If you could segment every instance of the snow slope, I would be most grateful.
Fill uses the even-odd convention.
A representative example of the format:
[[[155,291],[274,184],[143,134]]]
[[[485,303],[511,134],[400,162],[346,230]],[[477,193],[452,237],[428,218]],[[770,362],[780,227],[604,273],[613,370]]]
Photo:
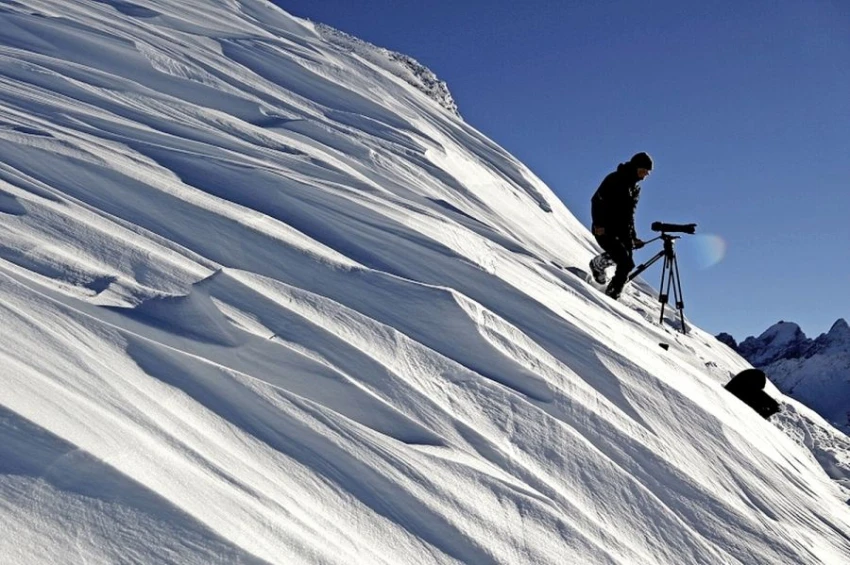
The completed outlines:
[[[259,0],[3,0],[0,4],[0,530],[0,563],[565,564],[841,564],[850,561],[850,510],[840,449],[829,476],[815,457],[838,445],[830,428],[792,400],[779,420],[767,422],[721,388],[747,362],[697,328],[685,336],[659,323],[654,290],[640,282],[614,303],[568,269],[585,266],[595,250],[589,234],[538,178],[504,151],[377,59],[329,41],[312,25]]]

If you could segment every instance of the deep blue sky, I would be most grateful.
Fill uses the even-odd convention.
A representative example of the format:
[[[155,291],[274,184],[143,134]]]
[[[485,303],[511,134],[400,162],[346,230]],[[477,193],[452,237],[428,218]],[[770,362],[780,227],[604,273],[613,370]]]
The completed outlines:
[[[728,246],[721,262],[705,268],[708,238],[702,235],[684,239],[677,244],[687,315],[709,333],[730,332],[738,339],[758,334],[779,320],[796,321],[811,338],[825,331],[840,317],[850,319],[850,14],[847,0],[662,1],[446,0],[276,0],[289,13],[326,23],[370,42],[414,57],[447,82],[465,120],[511,152],[547,183],[578,218],[589,224],[589,199],[603,176],[638,150],[650,152],[657,165],[644,184],[637,216],[639,236],[649,240],[652,221],[697,222],[699,233],[720,236]],[[635,254],[639,264],[657,251],[653,244]],[[661,263],[644,276],[657,287]]]

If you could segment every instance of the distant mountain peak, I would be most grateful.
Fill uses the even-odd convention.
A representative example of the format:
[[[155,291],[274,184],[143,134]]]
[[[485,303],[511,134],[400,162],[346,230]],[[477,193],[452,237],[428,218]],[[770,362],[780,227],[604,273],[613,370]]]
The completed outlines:
[[[765,341],[774,346],[781,346],[787,344],[793,344],[807,339],[805,334],[799,325],[792,322],[780,321],[761,334],[760,340]]]
[[[833,325],[829,331],[827,335],[834,335],[844,337],[850,339],[850,324],[844,319],[840,317]]]
[[[850,327],[844,319],[839,319],[831,328],[827,333],[820,336],[814,341],[813,348],[813,353],[818,353],[831,352],[836,354],[843,353],[850,354]]]
[[[781,321],[769,328],[758,337],[749,337],[739,344],[735,349],[756,366],[763,366],[780,359],[794,358],[804,355],[811,343],[797,323]]]

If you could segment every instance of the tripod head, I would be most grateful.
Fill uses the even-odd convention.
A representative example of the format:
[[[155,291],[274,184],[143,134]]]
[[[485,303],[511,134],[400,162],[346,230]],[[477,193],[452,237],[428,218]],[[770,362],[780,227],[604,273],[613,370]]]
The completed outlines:
[[[673,241],[681,238],[681,236],[663,233],[659,236],[665,243],[665,248],[668,244],[672,245]]]
[[[672,246],[674,240],[682,238],[681,236],[675,235],[671,235],[667,233],[662,233],[662,234],[654,238],[644,242],[644,244],[650,243],[659,239],[662,239],[664,242],[665,249]]]

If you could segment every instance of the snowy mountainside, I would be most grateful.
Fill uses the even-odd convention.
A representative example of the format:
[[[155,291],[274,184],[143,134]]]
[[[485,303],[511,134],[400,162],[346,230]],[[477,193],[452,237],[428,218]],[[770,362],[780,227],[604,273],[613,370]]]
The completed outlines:
[[[739,344],[729,334],[719,334],[718,339],[731,347],[755,366],[764,370],[771,380],[781,391],[807,405],[846,433],[850,434],[850,325],[843,319],[838,319],[830,330],[814,339],[808,338],[796,323],[782,321],[770,327],[758,337],[750,336]]]
[[[436,101],[447,110],[460,117],[457,105],[445,81],[440,80],[432,71],[411,57],[403,54],[379,47],[324,24],[317,23],[314,28],[327,42],[348,50],[395,75],[404,80]]]
[[[642,282],[632,285],[619,303],[610,300],[569,269],[584,268],[596,249],[589,232],[525,166],[430,97],[366,56],[331,43],[315,26],[260,0],[19,0],[0,2],[0,545],[2,563],[552,564],[840,564],[850,560],[850,510],[845,447],[834,431],[808,409],[784,397],[782,419],[766,422],[721,387],[746,361],[696,327],[686,336],[674,331],[672,313],[661,325],[655,292]]]

